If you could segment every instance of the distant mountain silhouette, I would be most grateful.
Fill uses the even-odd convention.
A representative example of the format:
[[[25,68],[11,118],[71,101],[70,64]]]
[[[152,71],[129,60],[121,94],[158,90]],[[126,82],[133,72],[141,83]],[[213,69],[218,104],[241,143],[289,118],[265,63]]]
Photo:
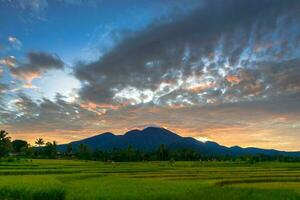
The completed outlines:
[[[71,142],[74,149],[77,149],[80,144],[84,144],[88,146],[92,149],[104,150],[121,149],[127,148],[129,145],[136,149],[147,151],[154,151],[162,144],[166,145],[169,149],[184,148],[190,148],[195,150],[203,154],[210,155],[229,155],[233,156],[246,155],[255,155],[259,154],[270,155],[296,156],[300,156],[300,152],[288,152],[275,150],[271,149],[249,148],[242,148],[238,146],[230,147],[226,147],[210,141],[206,142],[201,142],[191,137],[182,137],[168,130],[163,128],[153,127],[149,127],[142,130],[132,130],[128,132],[123,135],[115,135],[112,133],[108,132],[88,138],[79,141]],[[61,151],[66,151],[67,144],[63,145],[59,145],[58,148]]]

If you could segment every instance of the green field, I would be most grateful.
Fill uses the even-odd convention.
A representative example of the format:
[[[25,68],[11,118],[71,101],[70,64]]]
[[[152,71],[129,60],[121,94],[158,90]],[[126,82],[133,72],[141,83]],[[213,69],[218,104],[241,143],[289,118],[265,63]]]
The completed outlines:
[[[264,162],[253,164],[234,162],[176,162],[173,166],[168,162],[149,162],[127,163],[108,163],[88,161],[54,160],[34,160],[26,162],[22,160],[18,162],[0,162],[0,199],[26,199],[48,200],[65,199],[69,200],[78,199],[85,199],[89,200],[98,199],[168,199],[172,200],[177,199],[223,199],[234,200],[238,199],[245,200],[277,199],[292,200],[300,199],[300,163],[278,163]]]

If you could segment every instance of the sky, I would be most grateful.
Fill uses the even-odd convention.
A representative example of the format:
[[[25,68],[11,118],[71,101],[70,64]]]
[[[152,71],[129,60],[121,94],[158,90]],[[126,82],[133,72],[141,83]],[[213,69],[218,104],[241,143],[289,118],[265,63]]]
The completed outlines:
[[[259,147],[300,152],[300,1],[294,0],[145,0],[0,0],[0,129],[6,129],[13,139],[25,139],[31,142],[40,137],[48,141],[54,140],[61,144],[109,131],[120,135],[132,129],[140,129],[150,126],[158,126],[167,128],[183,136],[194,137],[202,141],[212,140],[226,146]]]

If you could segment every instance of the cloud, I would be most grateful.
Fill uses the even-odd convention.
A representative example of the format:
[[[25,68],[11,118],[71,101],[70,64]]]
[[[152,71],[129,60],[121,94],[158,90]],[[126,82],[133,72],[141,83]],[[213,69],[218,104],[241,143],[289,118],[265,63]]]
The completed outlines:
[[[23,9],[28,9],[32,11],[37,13],[43,11],[46,7],[47,9],[48,4],[47,0],[17,0],[13,1],[9,0],[7,2],[11,4],[13,7]]]
[[[180,14],[165,21],[159,21],[140,31],[125,37],[110,51],[102,56],[99,60],[88,64],[79,64],[74,75],[84,83],[80,93],[82,100],[99,104],[136,104],[150,102],[171,105],[176,103],[180,104],[201,104],[245,100],[252,98],[262,98],[269,93],[268,87],[275,87],[274,83],[270,81],[270,74],[265,73],[254,67],[265,61],[277,60],[276,65],[284,64],[283,60],[293,60],[299,46],[292,45],[297,38],[297,33],[291,31],[299,21],[299,1],[282,1],[278,0],[270,1],[266,0],[260,1],[221,1],[216,0],[203,2],[201,6],[188,14]],[[290,37],[290,41],[283,42],[285,37]],[[284,71],[283,67],[279,68]]]
[[[9,4],[14,8],[23,10],[31,13],[26,13],[28,14],[39,18],[45,13],[43,13],[48,7],[50,3],[52,3],[52,1],[47,0],[1,0],[5,3],[7,3]],[[55,0],[53,2],[58,3],[63,3],[69,5],[92,6],[95,7],[102,3],[102,0]]]
[[[6,92],[8,88],[8,85],[1,83],[0,84],[0,94]]]
[[[20,40],[13,36],[9,36],[8,38],[8,42],[12,45],[12,47],[16,49],[20,49],[22,46],[22,42]]]
[[[45,73],[50,70],[60,70],[64,68],[64,64],[62,60],[56,55],[50,54],[43,52],[31,52],[27,54],[27,61],[28,62],[19,64],[17,68],[12,65],[10,69],[11,74],[17,78],[23,80],[27,81],[29,83],[34,79]]]
[[[16,65],[16,60],[14,56],[10,56],[8,57],[7,57],[0,59],[0,64],[5,65],[11,68],[11,67],[15,67]]]
[[[142,105],[128,106],[113,110],[109,110],[101,113],[75,102],[67,102],[65,97],[58,94],[54,100],[50,100],[45,98],[39,101],[34,101],[24,94],[19,94],[16,99],[7,104],[4,108],[0,106],[0,118],[2,122],[1,126],[6,126],[10,132],[14,133],[14,137],[27,133],[27,137],[34,138],[39,137],[41,133],[45,139],[56,137],[60,139],[72,140],[89,136],[106,131],[112,131],[116,133],[123,133],[133,128],[142,128],[148,126],[162,126],[179,133],[184,136],[205,137],[229,146],[238,144],[244,146],[253,145],[268,148],[270,147],[288,150],[296,150],[298,145],[299,131],[300,95],[290,95],[270,100],[266,100],[226,103],[215,105],[180,107],[172,107],[154,106],[150,103]],[[281,140],[285,141],[283,146]]]
[[[17,13],[19,19],[24,23],[32,23],[34,19],[35,20],[45,21],[47,19],[44,17],[46,13],[45,11],[48,7],[48,5],[49,1],[45,0],[2,0],[1,3],[10,7],[16,13]]]
[[[72,103],[66,101],[64,96],[58,94],[54,101],[44,98],[38,101],[34,101],[26,95],[21,93],[17,95],[15,99],[7,104],[6,110],[0,109],[0,114],[1,118],[4,117],[5,121],[4,125],[11,126],[13,127],[14,132],[21,132],[25,130],[32,133],[43,132],[49,132],[59,130],[70,131],[93,130],[97,130],[97,127],[101,127],[101,116],[80,106],[80,105],[74,102]]]
[[[121,130],[125,127],[138,127],[144,124],[154,124],[166,127],[179,133],[186,136],[198,136],[207,137],[222,144],[228,145],[257,146],[268,148],[275,148],[295,150],[298,148],[294,138],[299,138],[299,127],[297,127],[300,109],[299,105],[300,95],[290,95],[279,98],[274,98],[270,100],[263,100],[225,103],[216,105],[212,104],[203,106],[175,107],[166,107],[147,105],[128,106],[114,111],[108,111],[103,117],[107,125],[113,129],[117,129]],[[286,142],[282,145],[281,140]]]
[[[8,89],[6,85],[0,85],[0,124],[16,135],[25,135],[33,139],[39,136],[51,138],[77,139],[107,131],[122,133],[132,128],[156,125],[166,127],[185,136],[192,136],[211,139],[226,145],[235,145],[268,147],[290,150],[299,149],[300,77],[300,61],[299,57],[300,47],[299,12],[300,2],[295,0],[284,1],[280,0],[254,0],[250,1],[236,0],[204,0],[192,12],[178,13],[165,19],[155,21],[147,27],[133,33],[126,33],[107,51],[95,62],[77,64],[74,75],[81,81],[82,86],[79,92],[79,100],[75,94],[72,101],[60,94],[53,99],[43,98],[39,100],[34,100],[23,94],[14,93],[3,98],[3,93]],[[21,80],[23,87],[32,88],[31,81],[50,70],[63,70],[64,62],[56,55],[43,52],[29,52],[24,61],[10,57],[1,59],[0,64],[7,66],[12,75]],[[36,10],[45,10],[49,2],[37,1]],[[81,5],[83,1],[66,0],[66,4]],[[34,6],[25,1],[23,7],[34,10]]]
[[[103,0],[57,0],[60,2],[71,5],[84,6],[89,6],[96,7],[103,3]]]

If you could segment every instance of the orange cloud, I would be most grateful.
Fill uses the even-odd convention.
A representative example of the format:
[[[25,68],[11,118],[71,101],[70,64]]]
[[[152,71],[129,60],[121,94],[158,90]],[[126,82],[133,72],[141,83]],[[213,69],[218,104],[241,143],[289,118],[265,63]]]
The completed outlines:
[[[22,71],[22,73],[18,73],[20,72],[17,70],[10,70],[12,71],[12,75],[17,78],[23,80],[24,80],[28,83],[31,83],[33,79],[35,79],[39,77],[40,77],[41,73],[37,71]]]
[[[79,105],[81,106],[81,107],[85,109],[93,112],[97,114],[98,115],[103,115],[106,111],[108,109],[116,110],[120,107],[115,105],[109,104],[98,104],[91,102],[86,102]]]
[[[233,84],[238,84],[242,81],[241,80],[238,76],[232,75],[227,75],[225,78],[227,81]]]
[[[211,88],[215,87],[217,85],[213,82],[204,82],[206,83],[201,83],[193,85],[187,88],[187,90],[192,92],[197,93],[204,91]]]
[[[16,61],[14,57],[12,56],[8,57],[5,58],[1,59],[0,60],[0,64],[2,64],[12,68],[13,67],[15,67],[16,63]]]
[[[31,83],[29,82],[24,84],[23,83],[22,88],[29,89],[36,89],[37,87]]]

